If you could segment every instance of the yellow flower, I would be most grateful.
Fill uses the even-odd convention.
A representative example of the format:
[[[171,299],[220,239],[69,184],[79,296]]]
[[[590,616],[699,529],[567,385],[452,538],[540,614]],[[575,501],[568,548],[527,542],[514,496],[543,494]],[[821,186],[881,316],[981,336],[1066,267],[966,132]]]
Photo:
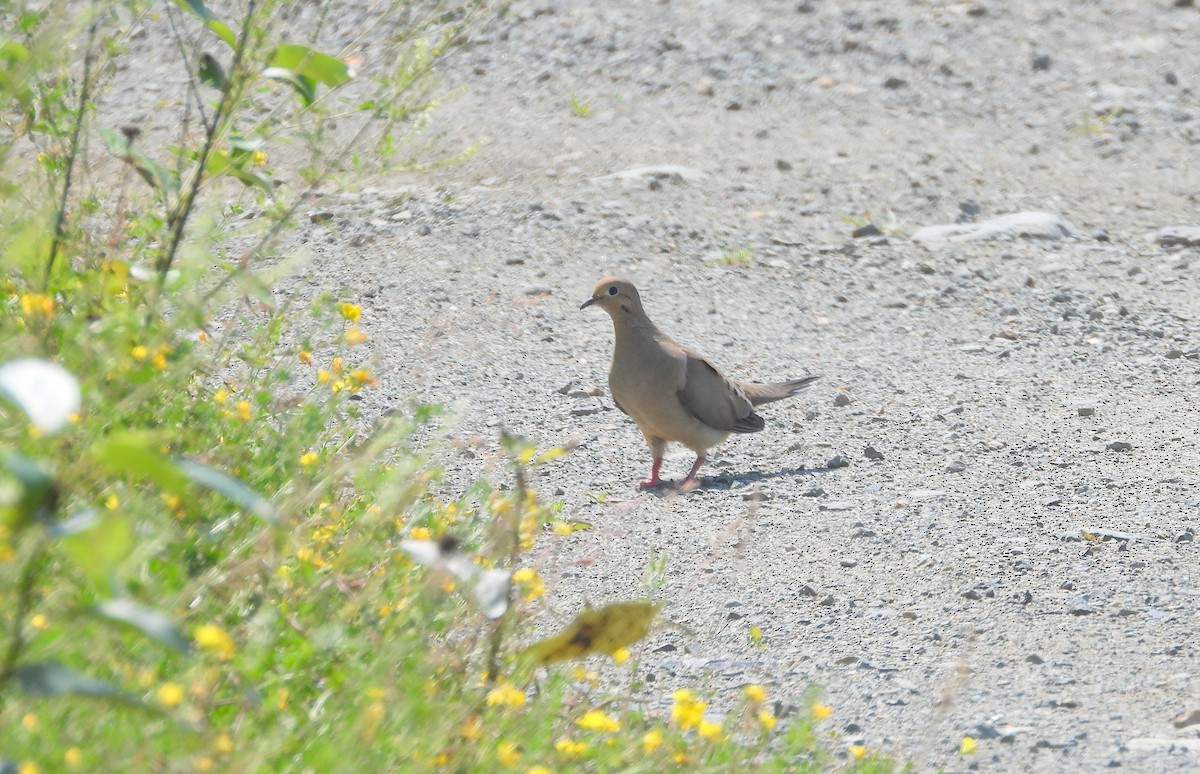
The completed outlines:
[[[165,370],[166,366],[167,366],[166,353],[162,351],[156,353],[152,359],[153,366],[158,370]]]
[[[570,523],[561,520],[554,522],[553,531],[556,535],[563,536],[567,536],[572,535],[575,531]]]
[[[276,703],[277,710],[284,711],[288,708],[290,692],[288,688],[280,688],[277,692]]]
[[[299,361],[303,364],[307,364],[311,363],[311,359],[312,355],[311,351],[307,350],[301,350],[298,355]]]
[[[523,588],[525,601],[531,601],[544,595],[546,591],[544,583],[535,569],[529,568],[522,568],[513,573],[512,582]]]
[[[209,756],[201,756],[196,759],[195,766],[198,771],[205,772],[211,771],[214,766],[214,760]]]
[[[342,302],[338,308],[343,318],[351,322],[356,322],[361,318],[361,306],[348,302]]]
[[[330,382],[332,379],[332,375],[328,370],[322,369],[318,372],[317,378],[318,382],[324,384]]]
[[[222,754],[227,754],[233,751],[234,747],[231,736],[227,733],[221,733],[215,738],[213,746],[215,751]]]
[[[587,749],[587,744],[584,742],[578,742],[565,738],[555,741],[555,749],[567,757],[571,758],[581,756]]]
[[[532,767],[528,770],[527,774],[555,774],[552,770],[540,765]]]
[[[39,774],[39,769],[36,763],[29,761],[25,761],[17,768],[18,774]]]
[[[977,746],[976,740],[970,736],[964,736],[960,746],[960,753],[963,755],[971,755],[976,752]]]
[[[300,459],[300,465],[307,467],[318,461],[318,455],[312,451],[308,451],[303,454]]]
[[[510,706],[515,707],[522,706],[526,700],[526,696],[525,692],[518,689],[509,684],[505,683],[493,688],[487,695],[486,700],[487,706]]]
[[[365,385],[373,386],[378,383],[371,374],[369,370],[365,368],[361,368],[353,371],[348,375],[348,380],[353,390],[356,391]]]
[[[619,665],[624,663],[629,660],[631,656],[630,652],[627,648],[623,647],[613,652],[611,655],[615,663]]]
[[[832,711],[831,707],[822,703],[814,702],[811,706],[810,710],[813,718],[818,721],[825,720],[831,715]]]
[[[459,732],[464,739],[472,742],[476,741],[482,737],[483,731],[482,724],[478,715],[473,715],[460,727]]]
[[[213,396],[214,403],[223,404],[229,399],[229,392],[223,387],[219,387]]]
[[[701,736],[710,741],[716,741],[720,739],[723,729],[722,724],[702,719],[699,724],[698,728],[698,732]]]
[[[339,357],[335,357],[331,362],[330,370],[335,373],[340,373],[342,369],[343,363],[343,358]]]
[[[106,498],[105,507],[109,510],[116,510],[120,505],[120,501],[117,495],[111,494]]]
[[[757,705],[766,701],[767,695],[764,687],[757,684],[752,684],[745,687],[743,691],[744,697],[749,703]]]
[[[252,155],[252,161],[255,166],[264,167],[267,163],[267,154],[261,150],[256,150]]]
[[[663,738],[661,732],[657,729],[653,729],[642,736],[642,745],[644,750],[647,754],[651,753],[663,744]]]
[[[863,759],[867,753],[867,748],[863,745],[851,745],[848,749],[852,756],[857,760]]]
[[[759,712],[757,717],[760,725],[766,730],[771,730],[776,726],[778,719],[771,711],[763,709]]]
[[[34,615],[30,620],[30,624],[36,629],[43,630],[48,627],[48,620],[46,616],[40,613]]]
[[[252,406],[250,402],[245,400],[237,402],[236,407],[239,419],[243,421],[249,421],[252,417]]]
[[[704,701],[697,700],[693,692],[688,689],[681,689],[674,692],[675,703],[672,709],[671,719],[680,729],[685,731],[699,726],[703,719],[703,714],[708,704]]]
[[[599,677],[597,672],[589,670],[582,666],[576,666],[572,672],[572,676],[576,681],[589,683],[594,686],[599,686]]]
[[[431,533],[429,529],[425,527],[414,527],[410,532],[411,537],[416,540],[431,540]]]
[[[53,317],[55,309],[55,302],[53,298],[43,294],[23,294],[21,297],[21,303],[24,314],[28,317],[41,316],[48,317]]]
[[[166,708],[172,708],[176,707],[182,702],[184,695],[184,689],[179,684],[169,682],[161,685],[158,689],[157,694],[159,702]]]
[[[143,345],[135,345],[130,352],[134,360],[141,361],[146,359],[149,354],[147,347]]]
[[[37,730],[38,720],[36,713],[29,712],[24,715],[21,721],[22,725],[26,730],[31,731]]]
[[[368,336],[364,333],[356,326],[352,326],[345,332],[345,340],[348,345],[353,346],[360,344],[368,340]]]
[[[70,747],[65,751],[64,756],[65,763],[70,767],[78,767],[82,762],[83,757],[80,749],[76,747]]]
[[[496,752],[496,756],[501,765],[507,768],[514,767],[519,761],[522,755],[518,746],[508,741],[502,741],[497,745]]]
[[[226,660],[232,657],[236,651],[236,645],[233,639],[224,629],[212,624],[205,624],[197,628],[194,634],[194,640],[201,649],[217,653],[221,658]]]
[[[585,730],[596,731],[608,733],[614,733],[620,729],[620,725],[619,721],[611,717],[602,711],[598,710],[591,710],[585,714],[576,721],[576,725]]]

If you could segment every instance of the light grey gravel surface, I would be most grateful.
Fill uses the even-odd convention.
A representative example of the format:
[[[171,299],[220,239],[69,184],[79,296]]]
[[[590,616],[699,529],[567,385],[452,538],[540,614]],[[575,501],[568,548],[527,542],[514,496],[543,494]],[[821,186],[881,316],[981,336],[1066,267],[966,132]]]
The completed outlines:
[[[745,682],[764,682],[785,708],[800,702],[810,682],[823,687],[838,750],[858,741],[931,769],[1008,771],[1195,770],[1200,764],[1200,723],[1177,729],[1171,719],[1200,708],[1200,453],[1200,306],[1197,197],[1200,186],[1200,9],[1167,0],[1084,3],[810,2],[522,2],[454,55],[442,77],[467,91],[439,111],[433,138],[447,152],[484,140],[472,160],[319,202],[330,222],[308,224],[300,245],[314,260],[278,293],[302,300],[330,288],[362,303],[381,384],[362,399],[368,417],[418,398],[451,406],[463,455],[446,446],[447,492],[481,475],[504,478],[495,440],[501,425],[544,446],[578,441],[576,453],[538,473],[536,487],[594,530],[541,539],[532,557],[551,589],[540,623],[548,629],[568,620],[585,600],[598,604],[642,595],[649,558],[666,556],[663,625],[638,650],[645,687],[634,697],[659,712],[683,684],[712,690],[715,709],[730,705]],[[650,460],[636,427],[613,406],[604,388],[612,335],[606,315],[577,309],[598,277],[612,272],[636,281],[653,320],[737,378],[778,379],[819,372],[823,380],[799,398],[763,409],[768,429],[718,447],[699,491],[682,496],[637,492]],[[980,223],[1019,212],[1041,212],[1068,225],[1059,238],[915,243],[909,236],[923,226]],[[692,458],[676,450],[664,473],[681,477]],[[963,735],[978,739],[976,756],[956,754]]]

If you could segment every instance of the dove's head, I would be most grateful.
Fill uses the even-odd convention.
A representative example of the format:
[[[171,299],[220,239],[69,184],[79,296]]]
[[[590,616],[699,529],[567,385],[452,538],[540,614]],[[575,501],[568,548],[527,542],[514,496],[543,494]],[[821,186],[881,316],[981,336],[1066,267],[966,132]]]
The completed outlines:
[[[632,283],[624,279],[610,276],[603,279],[596,285],[590,298],[581,305],[581,309],[594,305],[602,308],[615,318],[620,311],[643,314],[640,297],[636,288]]]

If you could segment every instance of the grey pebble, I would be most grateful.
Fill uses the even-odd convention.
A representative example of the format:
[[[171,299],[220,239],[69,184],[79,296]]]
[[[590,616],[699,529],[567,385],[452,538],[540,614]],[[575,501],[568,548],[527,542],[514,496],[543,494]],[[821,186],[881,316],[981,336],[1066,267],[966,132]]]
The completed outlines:
[[[851,400],[848,394],[844,392],[839,392],[835,397],[833,403],[834,407],[843,407],[851,405]]]
[[[536,296],[549,295],[553,294],[553,288],[546,285],[528,285],[522,288],[522,294],[526,296]]]
[[[842,455],[835,455],[826,462],[824,467],[827,469],[835,469],[847,467],[850,465],[849,459]]]
[[[1096,611],[1094,607],[1089,601],[1086,595],[1081,595],[1071,600],[1068,604],[1067,612],[1075,616],[1080,616],[1094,614]]]
[[[1095,414],[1095,407],[1079,407],[1077,410],[1078,416],[1083,417],[1089,417]]]
[[[840,566],[844,568],[855,568],[858,564],[857,560],[851,559],[841,559],[840,562]]]
[[[946,465],[943,472],[949,474],[961,473],[965,471],[967,466],[962,460],[955,460]]]
[[[884,460],[884,455],[872,446],[866,446],[863,453],[866,458],[872,460]]]
[[[1031,64],[1034,71],[1045,71],[1050,69],[1051,63],[1051,57],[1046,54],[1038,54],[1033,56]]]
[[[1107,444],[1106,449],[1117,452],[1127,452],[1132,450],[1133,446],[1131,443],[1123,441],[1115,441]]]

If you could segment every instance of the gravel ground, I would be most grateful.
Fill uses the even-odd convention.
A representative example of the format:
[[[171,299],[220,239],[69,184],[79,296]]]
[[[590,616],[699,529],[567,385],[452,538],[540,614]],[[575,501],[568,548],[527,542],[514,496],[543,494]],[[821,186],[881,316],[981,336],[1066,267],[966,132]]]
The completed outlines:
[[[552,590],[540,623],[557,627],[581,606],[641,596],[649,557],[666,556],[664,625],[640,649],[643,701],[664,709],[674,687],[704,685],[727,707],[745,682],[765,682],[784,705],[800,704],[809,683],[821,685],[841,737],[911,759],[918,769],[1193,771],[1200,763],[1200,722],[1178,729],[1172,719],[1200,709],[1198,414],[1194,402],[1200,375],[1200,252],[1160,230],[1196,226],[1200,132],[1200,12],[1188,2],[717,2],[597,3],[521,0],[447,63],[444,83],[468,88],[439,111],[434,140],[446,152],[485,140],[472,160],[321,202],[335,230],[313,225],[301,239],[313,262],[279,293],[302,299],[332,287],[362,302],[381,384],[362,401],[369,417],[416,397],[453,406],[461,453],[446,452],[448,490],[480,475],[504,478],[494,443],[500,424],[545,446],[578,441],[577,452],[540,473],[537,486],[595,529],[540,541],[533,557]],[[576,308],[602,274],[632,278],[657,324],[740,379],[779,379],[817,372],[823,379],[805,395],[763,409],[768,429],[716,448],[701,490],[681,496],[636,491],[650,464],[640,433],[603,392],[613,332],[605,314]],[[1037,238],[920,242],[909,237],[922,226],[975,223],[1026,210],[1061,217],[1066,238]],[[676,448],[665,472],[682,476],[692,456]],[[980,740],[973,758],[956,754],[964,734]],[[762,628],[761,647],[749,643],[749,626]]]

